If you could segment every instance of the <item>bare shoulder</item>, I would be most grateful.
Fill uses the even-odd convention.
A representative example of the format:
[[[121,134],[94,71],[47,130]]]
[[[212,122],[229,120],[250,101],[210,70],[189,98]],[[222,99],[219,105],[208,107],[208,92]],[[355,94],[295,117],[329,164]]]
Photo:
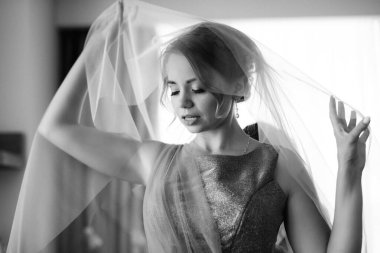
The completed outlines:
[[[127,168],[126,172],[130,171],[128,168],[134,168],[134,171],[137,171],[139,175],[139,182],[145,185],[148,183],[151,176],[157,165],[161,159],[162,154],[169,149],[172,145],[165,143],[151,140],[141,141],[142,142],[136,141],[140,144],[134,145],[136,149],[126,154],[126,164],[125,168]],[[127,138],[125,142],[125,147],[130,143]],[[126,173],[125,176],[127,178],[131,176]]]
[[[132,154],[136,154],[128,159],[131,160],[134,158],[138,158],[141,162],[143,162],[148,165],[153,165],[155,161],[160,154],[164,149],[170,145],[159,141],[149,140],[139,141],[135,140],[136,145],[131,145],[131,140],[128,138],[123,138],[123,144],[126,149],[127,153]],[[131,147],[134,147],[135,150],[131,152]]]
[[[278,157],[276,169],[275,174],[275,179],[283,190],[288,196],[291,194],[302,190],[299,183],[307,184],[312,187],[312,181],[309,176],[303,162],[302,158],[292,150],[284,148],[280,148],[277,152],[278,152]]]
[[[164,148],[169,146],[169,144],[158,141],[151,140],[147,140],[142,142],[142,146],[141,147],[145,152],[154,154],[158,155]]]

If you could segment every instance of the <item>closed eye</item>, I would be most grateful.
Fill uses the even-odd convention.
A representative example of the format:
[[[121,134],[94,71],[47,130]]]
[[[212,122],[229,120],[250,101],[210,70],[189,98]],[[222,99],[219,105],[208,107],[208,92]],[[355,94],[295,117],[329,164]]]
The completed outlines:
[[[203,93],[206,91],[203,89],[192,89],[193,93],[198,94]],[[169,94],[172,96],[178,95],[179,93],[179,91],[173,91]]]
[[[174,96],[179,94],[179,91],[172,91],[170,94],[170,96]]]
[[[193,92],[197,94],[199,93],[203,93],[206,91],[203,89],[192,89]]]

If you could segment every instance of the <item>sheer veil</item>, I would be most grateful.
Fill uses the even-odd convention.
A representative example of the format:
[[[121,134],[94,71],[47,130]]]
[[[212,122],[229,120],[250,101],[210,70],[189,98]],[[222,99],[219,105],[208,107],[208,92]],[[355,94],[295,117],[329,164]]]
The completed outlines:
[[[239,107],[239,122],[242,127],[258,122],[260,141],[273,145],[279,154],[278,168],[287,172],[312,199],[327,222],[332,225],[337,167],[336,153],[331,153],[326,141],[334,138],[328,115],[328,102],[332,94],[339,100],[339,94],[333,94],[311,79],[253,38],[247,37],[233,28],[142,2],[124,0],[114,4],[104,11],[92,24],[83,53],[86,68],[87,90],[78,124],[117,134],[122,138],[130,138],[138,141],[155,140],[171,144],[181,144],[189,142],[193,137],[173,116],[168,105],[162,107],[160,99],[163,81],[161,64],[162,54],[168,45],[188,32],[201,26],[211,30],[231,53],[245,75],[246,80],[224,80],[217,70],[209,72],[219,85],[209,87],[213,92],[242,97]],[[176,178],[164,190],[155,185],[144,187],[109,177],[100,173],[63,151],[62,147],[56,146],[38,130],[35,136],[20,193],[7,252],[147,252],[148,248],[155,252],[184,252],[198,247],[185,220],[182,224],[186,238],[176,238],[175,233],[171,233],[170,218],[166,225],[156,226],[154,214],[143,205],[165,210],[168,203],[164,192],[171,189],[179,217],[184,217],[183,201],[192,206],[199,214],[199,221],[193,221],[202,234],[205,242],[200,249],[204,252],[221,252],[216,231],[203,224],[212,224],[197,172],[180,168],[173,172],[162,166],[155,169],[154,177],[164,180]],[[380,234],[380,203],[376,195],[380,190],[380,175],[378,170],[380,145],[376,130],[371,129],[366,165],[363,177],[364,206],[363,225],[363,252],[379,252],[380,246],[376,236]],[[162,150],[158,160],[172,157],[174,145],[168,145]],[[186,241],[180,251],[173,246],[159,245],[159,241]],[[147,154],[137,147],[135,156],[143,159]],[[191,183],[191,191],[183,190],[187,183]],[[279,241],[286,235],[282,229],[279,233]],[[347,109],[355,109],[355,105],[345,105]],[[184,196],[185,200],[178,200],[174,196]],[[358,112],[358,119],[364,117]]]

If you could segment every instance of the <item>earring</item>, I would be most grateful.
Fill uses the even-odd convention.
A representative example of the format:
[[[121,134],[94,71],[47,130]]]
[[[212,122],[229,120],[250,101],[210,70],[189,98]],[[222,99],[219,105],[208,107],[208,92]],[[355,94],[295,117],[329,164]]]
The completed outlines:
[[[238,118],[239,118],[239,114],[238,109],[237,102],[238,101],[234,100],[235,106],[235,117]]]

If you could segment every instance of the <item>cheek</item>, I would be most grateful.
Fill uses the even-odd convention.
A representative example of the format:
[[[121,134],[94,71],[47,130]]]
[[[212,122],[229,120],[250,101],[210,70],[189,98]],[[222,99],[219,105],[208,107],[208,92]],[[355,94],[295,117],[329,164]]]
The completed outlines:
[[[210,95],[206,98],[208,99],[201,99],[203,100],[199,101],[199,105],[200,109],[210,117],[213,118],[215,117],[218,103],[216,99],[216,98],[211,95]]]
[[[183,111],[179,100],[175,97],[177,96],[173,96],[172,98],[171,96],[170,102],[172,113],[174,113],[175,116],[178,117],[181,115],[182,115]]]
[[[171,98],[170,101],[171,106],[173,111],[176,113],[177,113],[179,107],[177,101],[175,99]]]

